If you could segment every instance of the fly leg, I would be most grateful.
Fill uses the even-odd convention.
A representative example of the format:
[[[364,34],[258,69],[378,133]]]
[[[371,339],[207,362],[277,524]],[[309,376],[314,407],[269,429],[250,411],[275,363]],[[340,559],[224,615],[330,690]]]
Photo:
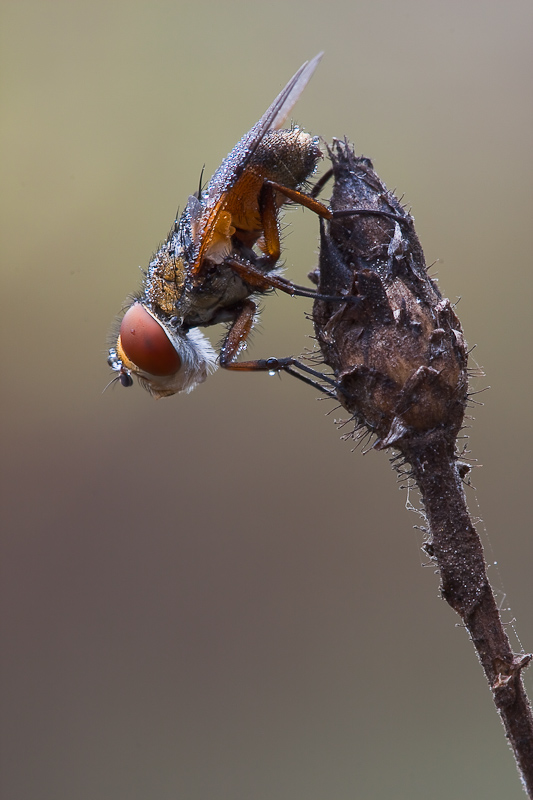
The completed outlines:
[[[316,199],[316,198],[333,175],[333,169],[330,168],[319,178],[313,186],[309,194],[309,196]]]
[[[292,296],[308,297],[314,300],[322,300],[326,302],[348,302],[356,300],[357,298],[338,296],[333,296],[318,294],[314,289],[298,285],[281,276],[273,274],[265,273],[259,268],[247,261],[240,261],[229,256],[225,261],[242,280],[256,291],[265,292],[271,289],[277,289]]]
[[[332,219],[332,212],[321,202],[317,200],[312,196],[298,190],[287,187],[272,181],[266,181],[265,185],[271,187],[282,194],[290,200],[309,209],[321,217],[327,219]]]
[[[235,318],[228,332],[220,352],[219,361],[220,366],[226,369],[236,371],[258,371],[277,372],[284,371],[319,390],[328,396],[336,397],[334,391],[325,388],[317,381],[326,381],[334,390],[337,385],[334,380],[292,357],[249,360],[240,362],[236,361],[239,352],[244,346],[252,328],[257,307],[253,301],[248,299],[239,304],[235,312]],[[301,374],[296,370],[300,370],[306,374]],[[313,376],[315,380],[307,376]]]
[[[313,197],[297,190],[289,188],[271,181],[265,181],[261,190],[259,201],[261,220],[263,232],[263,241],[262,248],[266,255],[260,261],[262,267],[266,270],[273,268],[280,256],[281,250],[278,221],[278,204],[275,193],[279,192],[292,201],[308,208],[322,218],[331,219],[333,213]]]
[[[262,246],[265,256],[257,260],[257,265],[247,261],[241,261],[235,258],[228,257],[225,262],[249,285],[257,291],[264,292],[270,289],[278,289],[292,296],[300,296],[318,300],[339,302],[344,300],[339,296],[332,297],[318,294],[314,289],[298,285],[279,275],[270,274],[269,270],[273,269],[281,254],[277,211],[276,192],[281,192],[290,199],[311,209],[322,218],[330,219],[332,214],[324,205],[312,197],[300,192],[270,181],[265,181],[259,199],[261,218],[263,230],[263,242]]]
[[[276,200],[274,188],[269,184],[265,183],[262,188],[259,198],[260,213],[263,230],[263,249],[265,253],[265,257],[260,260],[265,269],[272,268],[280,258],[281,249]]]

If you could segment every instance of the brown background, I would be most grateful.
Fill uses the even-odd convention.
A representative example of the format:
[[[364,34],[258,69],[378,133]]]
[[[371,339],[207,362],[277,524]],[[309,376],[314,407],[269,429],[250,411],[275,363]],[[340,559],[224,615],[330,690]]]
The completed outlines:
[[[482,464],[467,498],[480,524],[492,578],[527,650],[533,649],[531,498],[531,223],[532,205],[531,4],[527,2],[277,2],[10,2],[3,6],[2,313],[3,531],[2,556],[2,796],[9,800],[175,800],[311,800],[364,798],[523,798],[490,696],[466,635],[438,595],[438,580],[420,550],[419,518],[405,510],[407,498],[383,453],[353,454],[333,425],[332,405],[287,376],[217,374],[191,395],[155,402],[140,389],[102,391],[109,377],[104,357],[110,323],[188,194],[195,190],[203,163],[209,176],[301,63],[323,48],[327,54],[293,115],[304,127],[327,138],[346,134],[411,205],[426,255],[445,295],[456,299],[474,359],[487,373],[475,382],[485,406],[477,408],[469,446]],[[283,356],[311,346],[306,300],[271,297],[249,354]],[[301,283],[316,260],[316,218],[295,209],[285,238],[287,274]]]

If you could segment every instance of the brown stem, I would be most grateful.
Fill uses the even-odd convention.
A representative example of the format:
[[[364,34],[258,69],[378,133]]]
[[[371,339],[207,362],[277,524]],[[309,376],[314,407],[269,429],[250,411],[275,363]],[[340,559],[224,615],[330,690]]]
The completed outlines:
[[[454,451],[450,447],[445,433],[440,431],[405,441],[400,448],[412,469],[412,473],[421,493],[430,533],[427,549],[436,562],[441,576],[443,597],[459,615],[468,631],[482,666],[529,796],[533,798],[533,717],[520,672],[531,662],[531,655],[515,655],[512,651],[487,575],[481,542],[469,516],[461,479],[458,473]]]
[[[356,157],[347,142],[335,141],[329,152],[334,180],[331,223],[322,223],[319,269],[312,276],[319,289],[313,312],[316,336],[325,362],[331,367],[337,381],[339,402],[352,414],[359,428],[366,428],[375,438],[376,449],[396,448],[407,462],[422,495],[428,526],[427,552],[440,570],[442,595],[462,619],[478,655],[529,796],[533,799],[533,718],[520,673],[530,663],[532,655],[513,655],[487,576],[481,543],[469,515],[457,464],[456,440],[468,401],[468,351],[456,311],[427,274],[423,251],[415,232],[413,219],[381,182],[368,158]],[[327,295],[346,298],[347,303],[327,303]]]

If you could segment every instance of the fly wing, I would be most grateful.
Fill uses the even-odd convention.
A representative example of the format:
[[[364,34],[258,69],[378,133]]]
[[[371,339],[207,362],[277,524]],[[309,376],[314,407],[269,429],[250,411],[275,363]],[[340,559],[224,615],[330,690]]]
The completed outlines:
[[[280,129],[283,125],[313,74],[323,54],[319,53],[315,58],[303,64],[279,94],[261,118],[232,150],[212,177],[206,190],[202,195],[201,200],[203,208],[201,216],[197,221],[195,241],[196,249],[194,260],[190,266],[190,275],[196,275],[200,272],[203,260],[213,237],[220,214],[224,211],[226,197],[245,170],[261,140],[268,131]]]
[[[322,51],[310,61],[304,63],[265,113],[258,125],[272,113],[275,113],[266,131],[281,129],[304,90],[320,61],[323,55]],[[280,100],[286,91],[285,100]]]

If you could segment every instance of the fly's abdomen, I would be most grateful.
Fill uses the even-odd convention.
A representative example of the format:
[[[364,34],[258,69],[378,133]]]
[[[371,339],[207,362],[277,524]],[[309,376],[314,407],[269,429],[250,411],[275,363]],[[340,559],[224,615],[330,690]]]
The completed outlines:
[[[270,180],[293,189],[299,188],[313,173],[322,155],[319,145],[319,139],[296,128],[289,130],[269,131],[263,138],[252,157],[249,168],[264,179]]]
[[[319,147],[319,139],[296,128],[289,130],[271,131],[265,134],[250,160],[248,167],[228,194],[224,208],[230,213],[233,226],[239,231],[238,236],[242,240],[244,231],[252,234],[250,241],[245,242],[251,248],[263,231],[263,224],[260,208],[260,195],[265,181],[271,181],[291,189],[300,189],[314,172],[322,153]],[[279,208],[287,200],[279,191],[276,195],[276,203]]]

